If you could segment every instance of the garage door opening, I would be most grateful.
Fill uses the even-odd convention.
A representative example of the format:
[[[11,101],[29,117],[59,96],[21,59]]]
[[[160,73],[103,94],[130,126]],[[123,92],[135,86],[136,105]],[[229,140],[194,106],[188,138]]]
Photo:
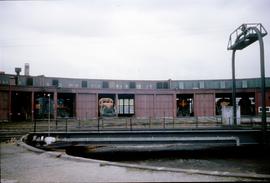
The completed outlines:
[[[177,117],[181,117],[194,116],[193,107],[194,104],[193,99],[193,94],[177,94],[176,98],[177,112]]]
[[[116,116],[116,109],[115,98],[115,94],[99,94],[98,97],[99,114],[99,117],[112,117]]]

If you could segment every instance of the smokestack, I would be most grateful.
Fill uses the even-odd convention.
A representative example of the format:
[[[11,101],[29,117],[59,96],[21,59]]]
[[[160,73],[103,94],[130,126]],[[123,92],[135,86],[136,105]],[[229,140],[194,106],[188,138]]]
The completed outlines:
[[[25,67],[24,72],[25,72],[25,76],[29,76],[30,71],[30,67],[29,63],[25,63]]]

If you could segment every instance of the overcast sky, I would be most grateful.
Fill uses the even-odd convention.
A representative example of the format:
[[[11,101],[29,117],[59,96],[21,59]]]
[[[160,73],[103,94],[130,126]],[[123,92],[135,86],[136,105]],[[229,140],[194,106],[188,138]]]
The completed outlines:
[[[243,23],[260,22],[270,33],[270,0],[106,0],[72,1],[59,0],[61,1],[0,1],[0,71],[7,73],[14,73],[14,67],[24,67],[24,63],[30,63],[30,75],[42,75],[54,77],[101,79],[165,80],[170,79],[176,80],[197,79],[231,79],[231,51],[226,50],[230,33]],[[247,48],[236,52],[236,78],[245,78],[260,77],[259,46],[257,42]],[[266,76],[270,77],[270,37],[268,34],[264,39]]]

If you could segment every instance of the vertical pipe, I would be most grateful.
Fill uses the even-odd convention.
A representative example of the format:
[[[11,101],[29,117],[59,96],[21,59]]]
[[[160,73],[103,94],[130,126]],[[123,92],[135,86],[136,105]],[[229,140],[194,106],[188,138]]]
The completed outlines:
[[[235,73],[235,54],[236,50],[233,50],[232,55],[232,96],[233,112],[233,125],[236,125],[237,124],[236,117],[236,88]]]

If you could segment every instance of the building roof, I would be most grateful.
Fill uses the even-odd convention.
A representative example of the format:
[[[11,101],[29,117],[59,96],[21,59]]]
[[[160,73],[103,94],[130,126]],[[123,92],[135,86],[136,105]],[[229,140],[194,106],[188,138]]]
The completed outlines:
[[[230,89],[232,86],[232,79],[224,79],[202,80],[147,80],[131,80],[95,79],[82,79],[70,78],[48,77],[43,76],[45,75],[37,76],[30,76],[20,75],[18,78],[18,85],[21,86],[47,87],[55,86],[61,88],[79,88],[100,89],[104,88],[117,89]],[[236,88],[261,88],[261,78],[246,78],[244,79],[236,79]],[[15,85],[15,81],[16,75],[8,74],[0,74],[0,85]],[[270,78],[266,76],[265,84],[268,89],[270,86]]]

